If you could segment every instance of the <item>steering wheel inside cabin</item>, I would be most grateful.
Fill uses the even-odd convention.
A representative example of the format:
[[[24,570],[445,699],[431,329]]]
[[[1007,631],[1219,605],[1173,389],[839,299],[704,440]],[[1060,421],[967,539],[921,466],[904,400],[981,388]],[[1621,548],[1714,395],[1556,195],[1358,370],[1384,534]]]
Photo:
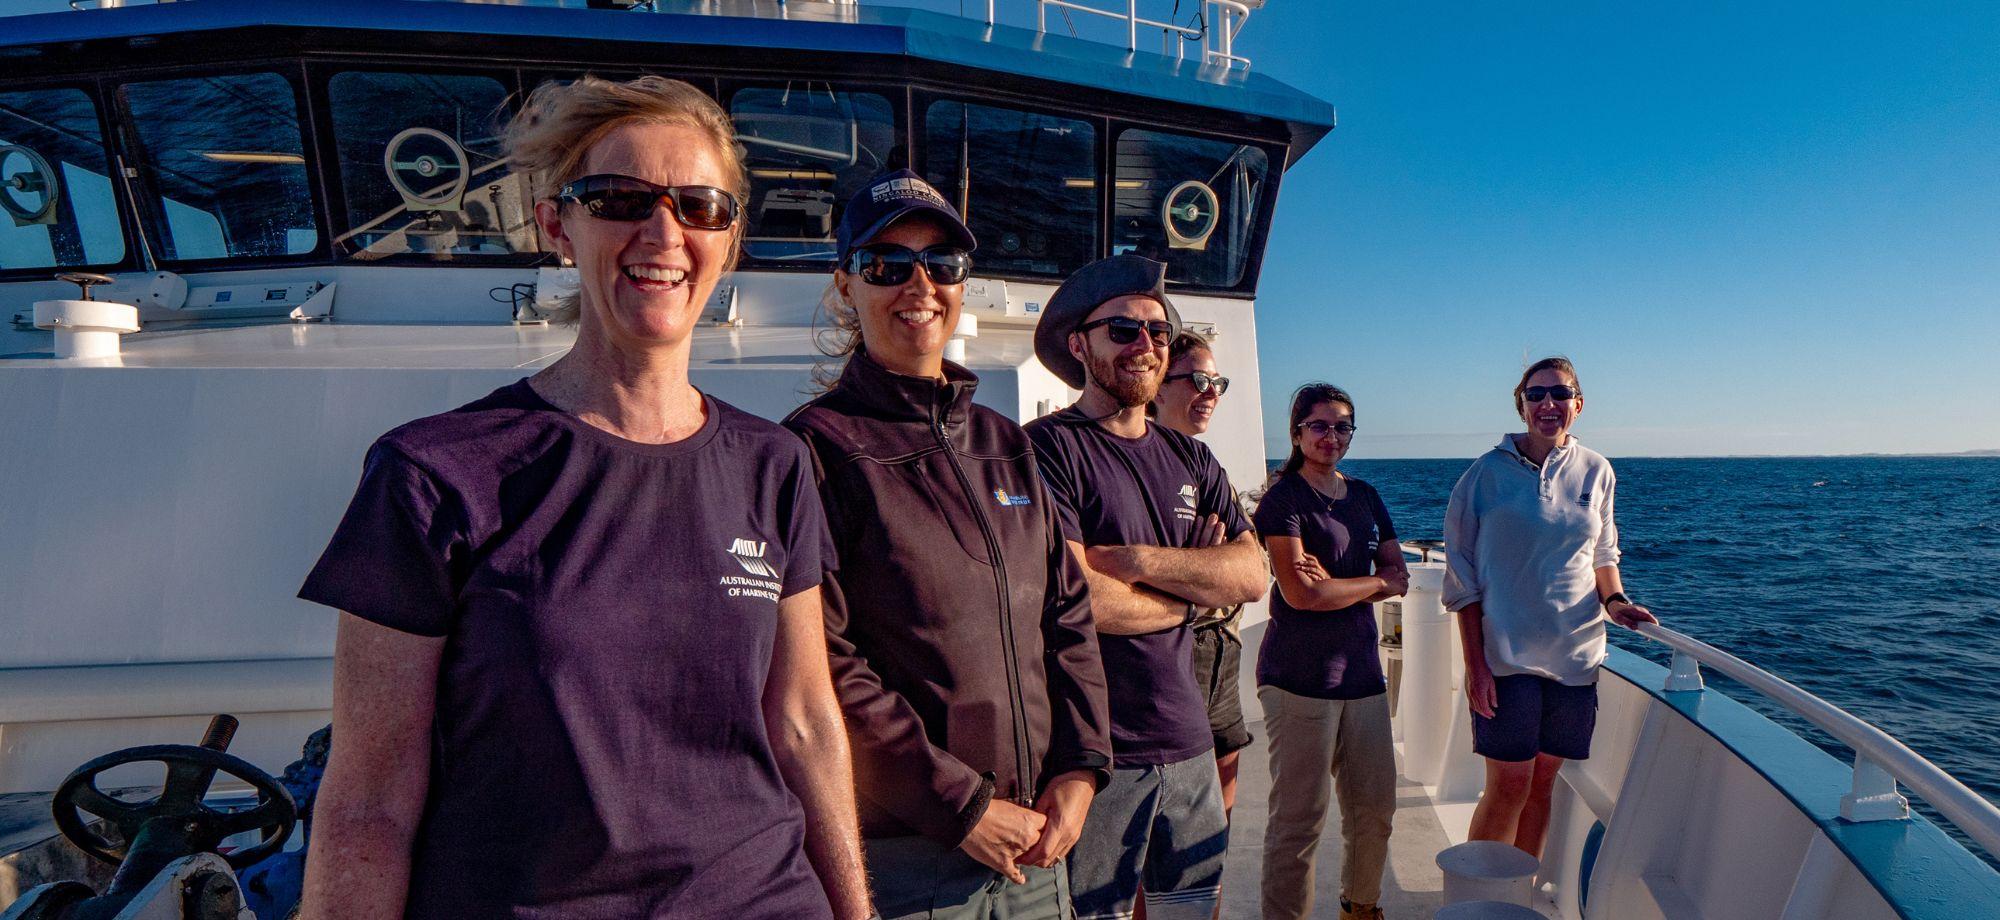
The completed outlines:
[[[153,828],[153,836],[178,847],[185,839],[186,854],[214,850],[225,837],[254,830],[264,832],[260,843],[225,854],[226,861],[236,869],[244,868],[280,851],[296,824],[297,812],[290,794],[267,773],[248,762],[219,750],[193,745],[162,744],[128,748],[89,761],[68,776],[53,797],[55,824],[72,843],[95,858],[114,864],[122,863],[144,829]],[[115,798],[99,789],[95,780],[104,772],[125,764],[161,762],[167,767],[166,783],[158,795],[146,801],[131,802]],[[258,795],[255,805],[231,812],[213,808],[202,801],[217,773],[248,783]],[[124,839],[116,843],[90,829],[82,813],[107,820]]]

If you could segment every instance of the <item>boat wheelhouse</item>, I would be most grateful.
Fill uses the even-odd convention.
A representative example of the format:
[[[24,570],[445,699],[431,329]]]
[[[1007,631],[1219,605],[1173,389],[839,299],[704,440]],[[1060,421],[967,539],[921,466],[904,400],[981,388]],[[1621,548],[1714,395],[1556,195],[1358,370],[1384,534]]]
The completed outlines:
[[[954,352],[982,377],[981,400],[1018,419],[1067,405],[1072,395],[1033,359],[1031,333],[1042,303],[1067,272],[1103,255],[1136,251],[1168,261],[1179,304],[1253,393],[1258,386],[1253,305],[1262,252],[1283,171],[1332,128],[1332,107],[1198,47],[1176,57],[913,9],[816,2],[666,2],[637,10],[393,0],[203,0],[8,18],[0,58],[0,355],[1,467],[37,471],[38,487],[8,509],[0,565],[14,641],[0,644],[0,681],[10,680],[10,739],[43,738],[0,761],[0,791],[50,788],[81,755],[110,745],[79,726],[108,712],[58,718],[32,703],[71,676],[123,682],[119,700],[155,683],[206,685],[224,697],[160,717],[163,737],[192,735],[207,710],[291,712],[272,724],[246,715],[238,749],[277,759],[322,720],[332,622],[292,596],[343,505],[364,445],[396,423],[464,403],[555,359],[574,335],[538,317],[575,280],[539,241],[523,186],[501,157],[496,129],[525,91],[546,80],[665,74],[709,91],[735,119],[753,184],[740,266],[719,288],[695,340],[692,374],[704,391],[773,418],[801,403],[818,361],[816,311],[830,269],[838,205],[880,170],[909,165],[954,199],[983,243]],[[107,358],[74,358],[80,320],[37,315],[36,303],[85,297],[134,305],[139,327]],[[1262,476],[1262,420],[1246,411],[1224,424],[1216,448],[1238,481]],[[101,272],[115,280],[84,294],[56,273]]]

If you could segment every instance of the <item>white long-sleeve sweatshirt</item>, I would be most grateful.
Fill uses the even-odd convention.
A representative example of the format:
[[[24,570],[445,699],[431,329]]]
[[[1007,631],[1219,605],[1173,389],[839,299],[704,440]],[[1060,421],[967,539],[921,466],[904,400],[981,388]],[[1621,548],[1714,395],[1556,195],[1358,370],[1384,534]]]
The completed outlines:
[[[1570,438],[1538,467],[1524,457],[1509,434],[1496,447],[1477,458],[1455,486],[1446,511],[1445,534],[1448,566],[1442,596],[1447,609],[1457,611],[1475,602],[1482,603],[1486,657],[1494,675],[1533,674],[1576,686],[1592,684],[1606,655],[1606,631],[1594,570],[1617,565],[1620,556],[1614,514],[1615,476],[1608,459]]]

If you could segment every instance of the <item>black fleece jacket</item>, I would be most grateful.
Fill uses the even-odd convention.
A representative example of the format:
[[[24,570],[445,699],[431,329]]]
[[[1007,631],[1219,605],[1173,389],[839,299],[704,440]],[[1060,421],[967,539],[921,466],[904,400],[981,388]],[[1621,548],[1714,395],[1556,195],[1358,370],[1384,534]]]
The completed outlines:
[[[894,374],[857,351],[832,389],[794,412],[785,422],[810,445],[837,557],[823,590],[833,677],[852,743],[863,835],[872,838],[922,834],[952,847],[961,842],[995,796],[1030,805],[1047,778],[1081,768],[1108,777],[1110,742],[1105,680],[1082,570],[1069,554],[1025,432],[1011,420],[972,401],[977,377],[947,362],[943,381]]]

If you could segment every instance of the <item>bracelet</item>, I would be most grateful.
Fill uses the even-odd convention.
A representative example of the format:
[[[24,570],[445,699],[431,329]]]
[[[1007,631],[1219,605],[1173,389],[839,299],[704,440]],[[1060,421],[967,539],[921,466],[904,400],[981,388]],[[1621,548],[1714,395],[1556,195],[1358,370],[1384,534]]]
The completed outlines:
[[[1201,610],[1194,602],[1188,602],[1186,611],[1181,627],[1188,627],[1195,623],[1201,614]]]
[[[1619,602],[1623,602],[1629,605],[1633,604],[1630,598],[1621,591],[1605,597],[1601,602],[1603,606],[1607,609],[1615,603]]]

